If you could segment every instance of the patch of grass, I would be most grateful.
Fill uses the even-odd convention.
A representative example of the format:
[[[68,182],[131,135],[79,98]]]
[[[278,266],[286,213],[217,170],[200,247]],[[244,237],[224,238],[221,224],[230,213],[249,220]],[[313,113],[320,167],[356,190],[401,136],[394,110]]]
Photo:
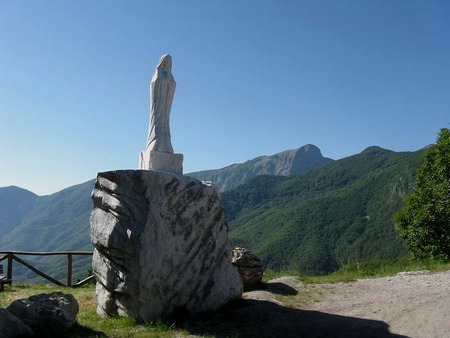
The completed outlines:
[[[13,300],[27,298],[33,295],[43,293],[50,293],[58,291],[72,294],[77,300],[79,304],[80,310],[77,316],[77,323],[72,330],[66,337],[74,338],[81,337],[116,337],[120,338],[137,337],[184,337],[189,336],[189,332],[177,328],[172,325],[158,321],[144,324],[136,323],[132,318],[124,317],[99,317],[96,312],[95,287],[90,286],[79,288],[70,288],[54,286],[27,284],[22,285],[14,284],[11,286],[5,286],[5,292],[0,292],[0,307],[6,308]]]
[[[349,282],[364,278],[382,277],[387,276],[394,275],[400,272],[406,271],[429,270],[435,272],[447,270],[450,270],[450,262],[442,262],[430,260],[414,260],[409,257],[404,257],[394,261],[376,260],[360,263],[358,262],[345,264],[337,271],[328,275],[320,276],[299,276],[303,283],[330,283]]]
[[[330,274],[317,276],[311,276],[305,275],[300,272],[295,270],[279,271],[268,270],[263,273],[263,282],[267,283],[270,280],[284,276],[294,276],[299,278],[303,283],[310,284],[339,283],[345,283],[354,281],[358,279],[367,278],[380,277],[394,275],[400,272],[408,271],[427,270],[434,272],[450,270],[450,262],[445,262],[433,260],[416,260],[407,256],[396,260],[373,260],[365,262],[355,262],[343,264],[340,269]]]

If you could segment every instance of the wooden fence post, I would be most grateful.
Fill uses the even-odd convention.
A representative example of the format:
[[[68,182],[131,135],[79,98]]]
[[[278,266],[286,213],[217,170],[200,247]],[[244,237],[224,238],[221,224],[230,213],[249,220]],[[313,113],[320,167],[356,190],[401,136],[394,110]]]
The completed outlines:
[[[12,255],[10,252],[7,257],[8,257],[7,260],[7,279],[12,280],[12,264],[13,258],[12,260]]]
[[[72,255],[73,254],[69,253],[67,255],[67,285],[69,288],[72,284]]]
[[[35,273],[40,276],[57,285],[62,286],[77,287],[83,285],[92,280],[94,280],[94,276],[92,275],[77,283],[72,284],[73,274],[73,255],[93,256],[92,252],[83,251],[45,252],[10,251],[0,251],[0,254],[4,254],[0,258],[2,260],[7,259],[7,279],[12,280],[13,259]],[[67,280],[65,284],[50,276],[41,271],[17,256],[16,255],[46,256],[61,255],[67,255]]]

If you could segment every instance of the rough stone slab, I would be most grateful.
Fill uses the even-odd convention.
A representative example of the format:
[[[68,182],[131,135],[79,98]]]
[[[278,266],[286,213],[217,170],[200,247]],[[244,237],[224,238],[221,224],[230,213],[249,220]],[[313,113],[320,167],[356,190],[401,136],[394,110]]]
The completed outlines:
[[[195,179],[173,174],[142,170],[122,170],[99,173],[92,195],[94,206],[91,216],[91,239],[94,246],[93,271],[97,281],[96,294],[99,314],[131,316],[141,321],[151,321],[157,318],[165,318],[180,312],[195,314],[217,310],[226,303],[241,297],[243,288],[238,271],[231,263],[231,248],[227,237],[228,228],[217,190]]]
[[[34,335],[33,331],[17,317],[7,310],[3,308],[0,308],[0,338],[26,337],[30,337]]]

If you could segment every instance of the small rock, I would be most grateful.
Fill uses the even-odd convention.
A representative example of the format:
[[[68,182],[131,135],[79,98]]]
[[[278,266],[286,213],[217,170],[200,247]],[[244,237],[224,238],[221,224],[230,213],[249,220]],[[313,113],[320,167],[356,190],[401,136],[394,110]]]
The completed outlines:
[[[55,292],[51,294],[41,294],[32,296],[27,299],[20,299],[11,303],[7,310],[14,315],[19,318],[36,333],[59,333],[66,332],[74,325],[77,314],[79,310],[79,306],[77,300],[70,294],[64,294],[61,292]]]
[[[0,338],[28,337],[33,335],[33,331],[18,318],[7,310],[0,307]]]
[[[237,267],[243,283],[244,288],[250,288],[256,285],[261,282],[263,273],[263,268],[260,260],[257,256],[247,249],[238,247],[238,248],[233,249],[232,263]]]

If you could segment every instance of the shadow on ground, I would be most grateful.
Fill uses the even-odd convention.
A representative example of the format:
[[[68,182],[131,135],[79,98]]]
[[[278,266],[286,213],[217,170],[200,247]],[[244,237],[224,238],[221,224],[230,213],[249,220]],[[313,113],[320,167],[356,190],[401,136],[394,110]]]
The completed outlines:
[[[308,337],[392,337],[399,338],[403,336],[390,333],[388,324],[380,321],[348,317],[314,311],[310,311],[285,307],[268,301],[254,300],[241,300],[228,306],[212,317],[185,323],[184,328],[194,335],[211,335],[215,337]]]
[[[94,330],[90,328],[84,326],[77,323],[76,322],[73,328],[72,328],[70,332],[69,332],[64,335],[57,335],[53,336],[49,335],[37,336],[38,338],[42,337],[43,338],[55,337],[56,338],[68,338],[89,337],[93,337],[98,338],[109,337],[103,332]]]
[[[294,288],[290,286],[283,283],[277,282],[272,282],[264,285],[264,287],[260,289],[266,291],[270,292],[274,294],[283,295],[287,296],[288,295],[297,295],[298,291]]]
[[[261,282],[251,287],[244,287],[244,293],[252,292],[257,291],[263,291],[273,293],[271,294],[283,295],[287,296],[288,295],[297,295],[299,291],[295,288],[282,282],[275,281],[271,281],[267,283]]]

